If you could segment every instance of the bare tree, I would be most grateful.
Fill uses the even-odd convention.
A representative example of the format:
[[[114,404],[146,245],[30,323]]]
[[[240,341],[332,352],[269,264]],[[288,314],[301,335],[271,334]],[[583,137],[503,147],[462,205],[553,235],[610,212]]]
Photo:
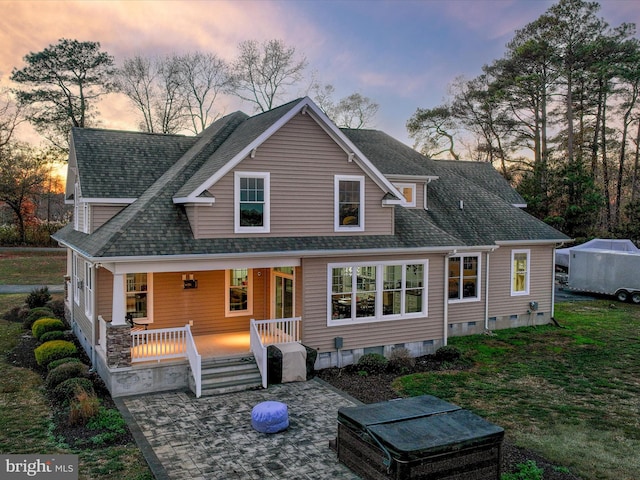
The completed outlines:
[[[18,125],[26,120],[22,115],[22,107],[13,100],[9,91],[5,90],[0,90],[0,149],[8,145]]]
[[[316,84],[311,87],[315,94],[314,99],[316,103],[323,111],[338,127],[343,128],[359,129],[370,127],[375,116],[379,108],[379,104],[375,103],[369,98],[358,93],[354,93],[339,100],[337,104],[332,99],[335,89],[331,84],[322,85]]]
[[[187,128],[188,122],[185,112],[186,101],[181,90],[180,63],[177,56],[168,56],[163,58],[149,59],[137,55],[126,60],[118,73],[117,88],[129,98],[142,115],[141,129],[146,132],[171,134]]]
[[[181,83],[185,98],[187,113],[190,120],[190,129],[196,134],[202,131],[211,123],[221,116],[222,112],[216,112],[214,106],[219,94],[223,93],[231,85],[231,78],[228,65],[214,54],[206,54],[198,52],[178,57]]]
[[[279,40],[270,40],[260,44],[253,40],[240,42],[238,47],[239,53],[233,65],[233,84],[230,90],[240,98],[255,105],[256,110],[264,112],[273,108],[281,96],[286,92],[286,88],[291,86],[302,80],[303,72],[307,65],[306,57],[297,58],[295,47],[289,47]]]

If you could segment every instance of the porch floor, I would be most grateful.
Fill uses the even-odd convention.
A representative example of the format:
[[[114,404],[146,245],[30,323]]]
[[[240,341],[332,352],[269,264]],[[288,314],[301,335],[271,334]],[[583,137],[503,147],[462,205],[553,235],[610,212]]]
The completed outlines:
[[[250,354],[250,335],[248,331],[246,332],[236,332],[219,334],[201,335],[194,336],[194,340],[199,354],[204,358],[221,357]]]

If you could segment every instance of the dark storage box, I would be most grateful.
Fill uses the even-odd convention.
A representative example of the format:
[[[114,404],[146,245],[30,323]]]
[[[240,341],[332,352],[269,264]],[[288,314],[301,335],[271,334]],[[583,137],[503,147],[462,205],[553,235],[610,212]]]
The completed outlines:
[[[500,480],[501,449],[504,433],[503,429],[460,407],[429,395],[360,406],[340,408],[338,412],[338,427],[337,450],[339,460],[365,479],[478,480]]]

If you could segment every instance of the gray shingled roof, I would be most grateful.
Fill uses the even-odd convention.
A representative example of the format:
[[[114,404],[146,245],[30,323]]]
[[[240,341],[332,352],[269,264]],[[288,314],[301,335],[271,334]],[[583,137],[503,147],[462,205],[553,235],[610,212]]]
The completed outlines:
[[[369,236],[265,237],[210,239],[195,239],[183,206],[174,204],[172,199],[190,193],[264,132],[295,105],[297,101],[251,118],[238,111],[219,120],[197,137],[161,136],[89,129],[74,131],[74,140],[83,144],[77,151],[79,172],[84,195],[86,181],[91,191],[122,196],[122,187],[98,187],[105,180],[98,175],[113,165],[130,175],[132,170],[123,168],[122,156],[132,163],[140,161],[144,167],[156,166],[153,181],[149,175],[142,180],[134,177],[138,189],[147,181],[146,188],[137,200],[92,234],[78,232],[68,225],[53,236],[91,257],[113,257],[294,252],[439,248],[490,245],[502,240],[563,240],[567,237],[512,205],[514,196],[507,194],[503,184],[486,166],[478,167],[428,159],[384,133],[371,130],[342,130],[345,134],[383,174],[440,176],[428,186],[428,211],[395,207],[395,234]],[[167,158],[155,161],[164,147],[168,150]],[[97,157],[104,166],[92,165]],[[464,208],[460,209],[460,200],[464,201]]]
[[[166,135],[135,132],[114,131],[88,128],[72,128],[72,140],[76,153],[78,171],[82,173],[81,183],[82,195],[88,198],[137,198],[192,146],[197,142],[198,138],[178,135]]]

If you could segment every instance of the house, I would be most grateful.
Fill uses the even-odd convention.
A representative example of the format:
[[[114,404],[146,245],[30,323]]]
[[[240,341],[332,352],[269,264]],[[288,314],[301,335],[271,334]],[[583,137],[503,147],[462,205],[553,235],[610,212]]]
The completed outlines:
[[[293,351],[303,344],[318,368],[352,363],[368,351],[389,354],[394,348],[405,347],[415,356],[432,353],[450,337],[518,326],[548,323],[553,315],[553,279],[554,249],[569,238],[523,211],[524,201],[490,165],[485,163],[431,160],[380,131],[338,129],[308,97],[251,117],[238,111],[221,118],[196,137],[75,128],[71,135],[66,197],[74,206],[74,221],[53,236],[68,252],[66,303],[68,320],[113,396],[190,387],[200,396],[211,361],[233,360],[258,365],[258,384],[266,385],[267,345],[288,345]]]

